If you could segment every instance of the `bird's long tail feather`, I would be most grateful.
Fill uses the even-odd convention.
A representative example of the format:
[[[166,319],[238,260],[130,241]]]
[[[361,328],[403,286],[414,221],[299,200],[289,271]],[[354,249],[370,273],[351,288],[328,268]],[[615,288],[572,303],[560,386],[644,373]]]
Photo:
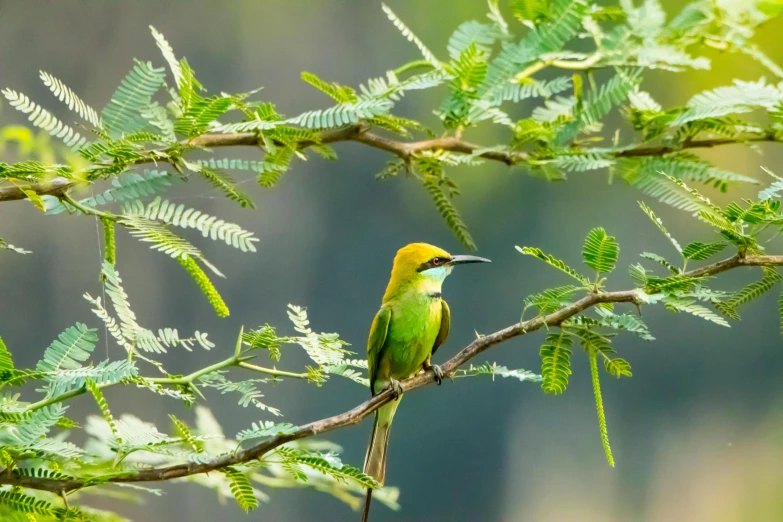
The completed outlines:
[[[386,470],[386,455],[391,425],[394,415],[399,404],[399,399],[389,402],[377,410],[375,417],[375,421],[364,465],[364,473],[372,477],[383,486]],[[372,494],[372,489],[368,488],[362,521],[367,522]]]
[[[369,518],[369,513],[372,496],[373,489],[368,487],[365,501],[362,518],[362,522],[368,522]]]

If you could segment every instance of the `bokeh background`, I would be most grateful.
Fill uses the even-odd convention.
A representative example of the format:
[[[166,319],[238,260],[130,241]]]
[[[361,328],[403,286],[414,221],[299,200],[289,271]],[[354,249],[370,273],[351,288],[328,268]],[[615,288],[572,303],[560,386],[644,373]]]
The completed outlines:
[[[545,396],[536,384],[474,379],[430,387],[407,396],[394,424],[387,483],[402,486],[401,513],[374,505],[373,521],[476,520],[550,522],[700,521],[719,522],[783,520],[783,350],[774,295],[748,305],[742,321],[727,329],[690,317],[650,309],[644,316],[658,340],[648,343],[623,335],[616,346],[634,367],[633,379],[604,379],[604,398],[617,467],[608,468],[599,441],[586,358],[576,351],[571,386],[562,397]],[[216,360],[232,347],[239,327],[270,323],[290,332],[285,312],[287,302],[308,306],[314,329],[338,332],[362,354],[370,322],[380,302],[395,251],[407,242],[428,241],[454,252],[462,251],[419,185],[402,177],[379,183],[373,178],[388,157],[358,144],[338,144],[339,161],[300,161],[273,191],[246,184],[258,207],[248,211],[214,194],[198,180],[172,194],[173,198],[251,229],[260,237],[258,254],[245,254],[193,237],[206,256],[229,276],[218,285],[233,314],[220,321],[183,269],[118,232],[119,268],[142,325],[207,331],[218,345],[212,352],[170,353],[166,366],[185,373]],[[179,56],[186,56],[209,91],[240,92],[263,86],[262,96],[288,115],[330,103],[298,77],[304,70],[354,86],[418,55],[383,15],[378,0],[266,1],[36,2],[0,1],[0,84],[24,92],[65,119],[71,118],[38,80],[38,69],[55,74],[93,106],[103,106],[136,57],[164,64],[147,28],[150,23],[164,33]],[[591,227],[602,225],[621,243],[621,267],[636,262],[641,251],[673,252],[636,205],[642,195],[598,172],[574,174],[566,183],[549,183],[495,164],[453,173],[464,189],[459,206],[490,265],[459,269],[444,285],[453,316],[452,334],[437,358],[446,359],[480,332],[490,332],[518,321],[523,296],[565,282],[557,272],[516,252],[513,245],[536,245],[578,266],[582,239]],[[0,236],[34,252],[33,256],[0,255],[0,332],[20,365],[33,365],[50,341],[75,320],[98,326],[81,294],[100,292],[97,224],[90,218],[45,217],[28,204],[16,201],[0,207]],[[183,520],[351,520],[359,518],[338,500],[309,490],[267,490],[272,499],[248,516],[197,485],[169,484],[163,497],[149,497],[144,505],[114,503],[121,513],[142,521]],[[266,388],[266,401],[282,409],[288,422],[300,423],[337,413],[365,399],[366,389],[336,377],[321,389],[292,380]],[[744,56],[712,54],[712,72],[647,74],[644,87],[665,105],[684,102],[695,92],[740,78],[754,81],[766,72]],[[429,46],[443,55],[449,33],[463,20],[484,18],[485,4],[477,0],[389,0],[389,4]],[[166,428],[169,411],[192,421],[192,414],[173,401],[126,389],[111,389],[108,397],[115,413],[130,412]],[[783,146],[735,147],[706,152],[719,166],[763,179],[760,164],[782,171]],[[537,371],[540,334],[510,341],[486,354],[486,360]],[[230,435],[267,416],[212,393],[207,404]],[[680,241],[710,240],[709,232],[686,214],[651,203]],[[344,460],[361,465],[370,428],[370,421],[328,437],[344,447]],[[411,94],[401,105],[403,113],[437,124],[430,112],[437,102],[437,93]],[[761,28],[757,42],[780,64],[779,21]],[[281,368],[299,370],[306,360],[294,346],[282,356]],[[87,397],[72,402],[70,415],[77,419],[98,411]],[[760,275],[751,272],[726,274],[724,288],[736,288]],[[503,137],[501,132],[486,129],[468,136],[484,144]],[[23,118],[6,105],[0,114],[0,125],[21,123]],[[616,290],[630,285],[624,269],[608,283]],[[755,193],[755,186],[732,191],[731,199]],[[246,158],[255,158],[255,151],[230,151]],[[683,4],[664,2],[670,14]]]

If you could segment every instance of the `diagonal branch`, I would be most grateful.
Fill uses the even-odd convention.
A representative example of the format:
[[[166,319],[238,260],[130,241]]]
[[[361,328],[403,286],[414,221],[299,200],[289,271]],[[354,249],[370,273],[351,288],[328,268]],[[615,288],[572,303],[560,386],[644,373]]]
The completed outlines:
[[[325,144],[350,141],[359,143],[391,153],[406,161],[425,151],[447,151],[468,154],[474,154],[478,157],[512,166],[526,163],[534,159],[527,153],[518,151],[489,149],[454,136],[450,136],[414,142],[403,142],[374,133],[366,123],[358,123],[336,129],[321,131],[318,141],[306,141],[299,144],[301,150],[320,143]],[[609,154],[616,158],[631,157],[660,156],[688,149],[711,148],[726,145],[779,141],[773,133],[739,137],[698,140],[688,140],[678,145],[638,146],[617,150]],[[203,148],[242,146],[264,147],[257,134],[251,133],[232,133],[230,134],[204,134],[181,144]],[[77,183],[73,180],[57,177],[50,181],[31,184],[25,188],[41,195],[61,196]],[[26,195],[17,186],[0,187],[0,202],[25,199]],[[165,157],[142,157],[136,164],[145,164],[165,161]],[[535,160],[539,161],[548,159],[536,156]]]
[[[129,472],[124,475],[111,478],[108,482],[121,482],[126,483],[170,480],[208,472],[259,459],[272,450],[289,442],[314,436],[348,426],[357,424],[384,404],[393,400],[393,392],[387,389],[346,412],[299,426],[292,432],[278,435],[244,450],[221,456],[204,463],[189,463]],[[458,368],[490,348],[506,341],[538,330],[544,327],[557,327],[568,319],[600,303],[632,303],[639,305],[644,302],[641,289],[591,293],[568,305],[546,316],[539,316],[476,339],[441,366],[445,376],[452,376]],[[683,273],[687,277],[702,277],[715,275],[737,267],[770,266],[783,266],[783,255],[769,256],[744,256],[737,254],[731,258]],[[1,474],[0,485],[10,485],[59,493],[73,491],[90,485],[83,479],[59,479]],[[427,371],[401,382],[403,391],[408,392],[436,382],[432,371]]]

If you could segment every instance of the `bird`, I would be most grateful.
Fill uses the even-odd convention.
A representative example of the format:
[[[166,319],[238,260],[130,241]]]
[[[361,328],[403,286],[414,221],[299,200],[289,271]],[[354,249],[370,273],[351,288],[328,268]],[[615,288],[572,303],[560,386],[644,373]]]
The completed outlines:
[[[386,472],[387,448],[392,421],[402,395],[401,381],[423,371],[432,370],[438,385],[442,383],[443,373],[440,367],[432,363],[432,356],[447,339],[450,326],[450,310],[441,293],[442,283],[456,265],[471,263],[490,263],[489,259],[468,255],[452,255],[440,248],[426,243],[412,243],[401,248],[395,256],[390,278],[380,308],[373,320],[368,339],[368,366],[370,389],[373,396],[388,388],[392,388],[395,398],[376,410],[373,428],[364,464],[364,473],[383,486]],[[362,521],[367,522],[373,489],[368,487]]]

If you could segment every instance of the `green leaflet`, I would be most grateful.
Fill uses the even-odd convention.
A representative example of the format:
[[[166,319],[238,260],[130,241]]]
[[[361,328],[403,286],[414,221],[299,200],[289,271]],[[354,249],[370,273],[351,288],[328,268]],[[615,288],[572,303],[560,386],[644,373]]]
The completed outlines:
[[[10,89],[5,89],[1,92],[9,102],[10,105],[25,114],[31,114],[28,118],[33,125],[46,131],[54,137],[62,140],[64,144],[74,150],[82,148],[87,143],[87,139],[83,137],[69,126],[64,124],[50,113],[32,101],[25,95]]]
[[[562,261],[550,255],[546,254],[538,248],[532,247],[524,247],[514,246],[521,253],[525,255],[529,255],[539,259],[567,274],[586,286],[590,284],[590,280],[582,276]]]
[[[0,336],[0,373],[8,372],[14,369],[14,365],[10,351],[8,350],[2,338]]]
[[[581,288],[573,285],[567,285],[545,290],[541,293],[532,295],[525,298],[525,309],[532,306],[536,308],[541,315],[545,315],[553,312],[561,308],[570,304],[573,295]]]
[[[246,474],[233,467],[226,467],[220,471],[228,478],[230,490],[235,499],[241,508],[247,512],[258,507],[258,500]]]
[[[68,105],[68,108],[77,113],[83,119],[89,122],[95,127],[100,129],[102,125],[100,118],[95,110],[88,105],[69,88],[59,80],[53,76],[43,71],[40,71],[40,77],[43,82],[60,101]]]
[[[42,360],[38,362],[36,369],[41,372],[49,372],[54,373],[60,370],[73,370],[81,367],[81,363],[87,360],[94,349],[98,338],[95,329],[90,329],[81,323],[77,323],[73,326],[69,327],[46,349]]]
[[[471,365],[466,370],[459,370],[455,377],[489,376],[494,380],[495,377],[511,378],[523,382],[527,381],[536,382],[542,382],[542,377],[524,369],[510,369],[504,366],[498,365],[495,363],[485,363],[477,366]]]
[[[117,424],[109,409],[108,404],[99,386],[94,381],[88,380],[86,384],[88,389],[95,399],[98,405],[102,415],[109,427],[114,438],[115,443],[119,449],[122,447],[123,441],[121,434],[117,426]],[[121,451],[118,451],[118,459],[121,459]]]
[[[674,274],[680,273],[680,269],[670,263],[664,258],[656,254],[647,252],[640,253],[640,257],[654,261],[660,264],[666,268]]]
[[[689,313],[696,316],[715,323],[719,325],[729,327],[729,323],[706,307],[695,303],[693,299],[689,299],[670,297],[661,300],[667,308],[673,311]],[[718,303],[715,308],[719,308],[726,303]]]
[[[249,347],[249,350],[264,349],[269,351],[269,358],[274,361],[279,361],[280,357],[280,347],[281,339],[277,337],[275,328],[267,324],[260,327],[254,330],[249,330],[243,334],[242,338],[243,342]]]
[[[50,516],[59,511],[48,502],[26,494],[21,491],[13,490],[4,490],[0,492],[0,504],[7,506],[19,512],[28,514]]]
[[[361,119],[370,119],[388,113],[393,105],[391,101],[384,99],[368,99],[350,103],[342,103],[328,109],[308,111],[297,116],[284,121],[283,123],[315,129],[323,129],[339,127],[356,123]]]
[[[386,4],[381,4],[384,12],[387,16],[407,40],[415,44],[423,56],[431,65],[437,69],[442,68],[440,61],[435,56],[413,32],[402,22]]]
[[[540,355],[542,359],[542,388],[545,392],[557,395],[564,392],[568,384],[568,377],[571,373],[570,362],[572,339],[566,331],[562,330],[558,333],[551,333],[547,335],[545,344],[540,347]]]
[[[34,444],[40,439],[44,438],[51,428],[55,426],[64,417],[67,407],[56,403],[27,413],[23,414],[11,433],[11,436],[20,447],[28,447]]]
[[[765,108],[770,109],[783,100],[783,94],[777,86],[768,84],[763,78],[755,82],[747,82],[739,80],[734,80],[734,85],[716,88],[696,95],[687,104],[688,109],[671,124],[680,125],[693,120],[725,115],[748,112],[758,108]]]
[[[774,288],[782,278],[774,268],[765,272],[764,277],[759,281],[752,283],[730,296],[726,301],[715,304],[718,310],[731,318],[739,319],[737,308],[759,297]]]
[[[322,80],[312,73],[304,72],[300,75],[303,80],[339,103],[354,103],[358,101],[355,89],[335,83],[330,84]]]
[[[298,480],[307,481],[309,477],[303,468],[309,468],[330,477],[339,483],[353,483],[363,488],[380,489],[380,485],[371,477],[363,473],[358,469],[344,464],[333,455],[326,455],[315,452],[310,452],[290,447],[283,446],[277,448],[273,455],[279,459],[284,467]]]
[[[606,371],[610,374],[618,378],[624,376],[631,377],[632,375],[630,363],[624,359],[620,358],[605,358],[604,361]]]
[[[608,236],[603,228],[598,227],[591,230],[586,237],[582,253],[585,264],[594,270],[599,274],[607,274],[614,270],[619,254],[619,246],[614,237]]]
[[[437,181],[429,179],[425,179],[422,183],[427,191],[430,195],[437,209],[441,216],[460,241],[468,250],[475,251],[477,248],[469,231],[461,216],[449,197]]]
[[[600,436],[607,460],[610,466],[614,467],[615,464],[608,438],[608,433],[605,414],[600,386],[600,379],[597,366],[597,351],[592,349],[589,353],[589,358],[592,382],[596,407],[598,419]]]
[[[648,207],[642,202],[639,202],[640,207],[645,213],[653,222],[658,228],[669,240],[677,251],[681,254],[687,258],[684,253],[682,248],[679,243],[668,231],[663,224],[660,218]]]
[[[183,74],[179,63],[172,48],[163,35],[152,26],[149,27],[159,49],[169,65],[177,87],[181,87],[182,79]]]
[[[178,134],[187,138],[193,138],[206,132],[211,123],[228,111],[233,106],[235,101],[233,97],[215,97],[211,98],[201,98],[192,103],[182,115],[178,117],[174,124],[174,131]]]
[[[491,96],[498,91],[505,88],[511,78],[520,71],[523,67],[536,59],[538,55],[559,50],[569,41],[576,36],[581,28],[581,21],[588,8],[587,2],[583,0],[554,0],[550,5],[546,22],[538,25],[524,38],[518,42],[507,45],[490,64],[486,80],[480,90],[481,95],[487,94]]]
[[[145,207],[141,202],[137,201],[125,206],[125,215],[143,217],[149,220],[157,221],[187,229],[189,228],[197,230],[202,233],[203,237],[208,237],[214,240],[222,240],[228,245],[236,248],[244,252],[257,252],[254,243],[258,241],[254,234],[236,225],[206,214],[192,208],[188,208],[181,204],[175,204],[157,197]]]
[[[242,208],[249,207],[254,209],[254,203],[244,192],[237,188],[236,184],[232,177],[220,170],[207,167],[202,164],[183,161],[184,165],[189,169],[200,174],[211,184],[216,188],[221,191],[230,199],[239,203]]]
[[[196,438],[191,432],[187,424],[172,414],[168,415],[172,421],[179,435],[196,453],[200,453],[204,451],[204,442]]]
[[[276,416],[282,415],[279,409],[270,406],[264,403],[259,400],[265,395],[258,389],[257,385],[269,382],[265,379],[248,379],[243,381],[235,382],[228,379],[219,370],[202,376],[198,380],[199,385],[206,388],[213,388],[221,392],[221,394],[232,393],[236,393],[240,395],[238,402],[240,406],[245,407],[252,405],[262,410],[267,411]]]
[[[778,301],[778,309],[780,321],[780,329],[782,337],[783,335],[783,293],[782,291]]]
[[[112,138],[118,138],[125,134],[130,134],[150,128],[149,120],[141,114],[150,106],[152,97],[164,83],[165,71],[161,68],[155,68],[149,63],[137,62],[113,95],[111,100],[102,111],[102,119],[106,130]]]
[[[292,433],[296,430],[296,426],[289,423],[275,423],[271,421],[260,421],[259,423],[253,422],[251,428],[240,431],[236,437],[238,441],[242,441],[267,438]]]
[[[682,252],[685,259],[700,260],[706,260],[720,252],[728,245],[724,242],[708,243],[694,242],[687,245]]]
[[[47,397],[56,397],[68,391],[82,388],[88,381],[105,385],[116,384],[126,379],[136,376],[138,371],[133,361],[127,360],[120,360],[112,361],[104,360],[93,366],[81,367],[73,369],[63,369],[46,376],[49,383],[47,389]]]
[[[463,52],[472,45],[479,51],[486,53],[490,52],[497,40],[503,36],[495,24],[484,24],[471,20],[460,25],[451,36],[447,44],[447,49],[450,57],[454,60],[458,59]]]

